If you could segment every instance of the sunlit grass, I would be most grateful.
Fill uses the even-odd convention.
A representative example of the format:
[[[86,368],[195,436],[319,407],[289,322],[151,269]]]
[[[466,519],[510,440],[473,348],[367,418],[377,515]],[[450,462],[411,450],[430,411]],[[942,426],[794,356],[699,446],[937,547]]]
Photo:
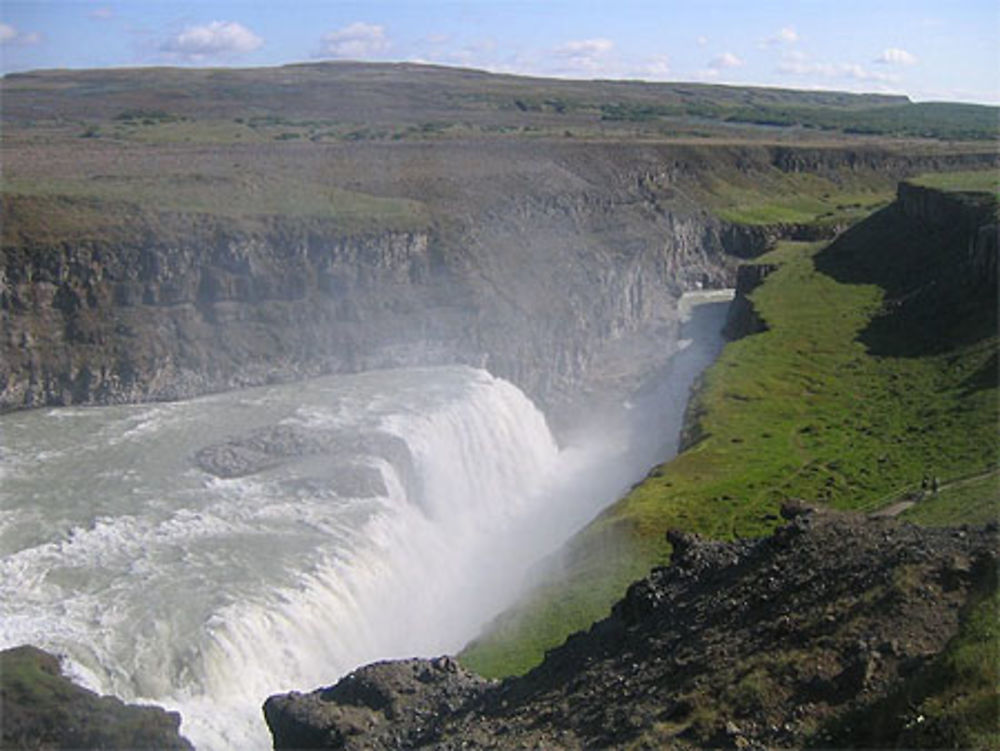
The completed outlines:
[[[1000,198],[1000,171],[993,169],[987,170],[935,173],[926,173],[910,180],[913,184],[953,191],[989,192]]]
[[[938,478],[944,489],[909,514],[928,523],[975,521],[998,516],[1000,492],[987,479],[997,466],[997,388],[968,389],[969,377],[988,366],[998,344],[995,336],[947,353],[921,357],[874,356],[857,337],[882,308],[884,291],[874,285],[843,284],[817,270],[813,261],[820,244],[785,243],[758,261],[781,264],[752,295],[754,305],[770,330],[730,343],[707,373],[689,408],[698,441],[674,460],[653,470],[648,477],[576,538],[564,580],[545,589],[462,656],[466,665],[492,676],[523,672],[572,632],[605,615],[637,573],[669,559],[665,531],[676,527],[720,539],[765,535],[777,525],[779,504],[787,498],[801,498],[842,509],[875,510],[921,489],[927,478]],[[624,533],[632,537],[631,545],[607,544]],[[953,480],[979,475],[983,482],[961,485]]]
[[[736,223],[761,225],[776,224],[815,224],[844,225],[856,221],[878,206],[888,203],[894,195],[895,184],[889,177],[870,172],[838,175],[837,181],[814,174],[779,171],[775,169],[767,174],[743,175],[734,170],[724,172],[707,186],[707,200],[721,218]]]
[[[6,195],[61,200],[68,211],[72,202],[138,206],[159,211],[209,214],[232,218],[262,216],[315,217],[335,220],[349,230],[369,228],[392,229],[425,226],[429,218],[426,207],[417,200],[381,197],[337,187],[277,176],[264,180],[253,175],[239,176],[192,172],[180,174],[143,177],[113,176],[102,178],[13,178],[3,180],[2,190]]]

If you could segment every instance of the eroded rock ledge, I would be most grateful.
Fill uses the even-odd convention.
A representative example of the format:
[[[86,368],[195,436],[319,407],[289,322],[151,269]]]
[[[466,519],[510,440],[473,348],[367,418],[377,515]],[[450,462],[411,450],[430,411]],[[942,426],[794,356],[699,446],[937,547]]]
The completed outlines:
[[[54,656],[32,646],[23,646],[0,651],[0,727],[2,731],[2,749],[155,749],[161,751],[192,751],[192,745],[179,734],[180,714],[157,707],[126,704],[117,698],[99,695],[78,686],[62,675],[59,660]]]
[[[685,534],[672,534],[673,562],[633,585],[608,617],[549,653],[542,665],[522,677],[492,683],[465,671],[450,658],[385,662],[361,668],[328,689],[270,697],[263,709],[277,748],[397,749],[402,748],[597,748],[788,747],[849,745],[855,740],[846,718],[863,716],[908,682],[919,680],[957,632],[971,601],[996,588],[998,528],[924,529],[889,519],[874,519],[785,505],[786,525],[770,537],[755,541],[709,542]],[[900,740],[904,745],[933,745],[935,727],[899,716]]]
[[[752,334],[768,330],[768,324],[762,319],[749,298],[750,293],[763,283],[764,279],[778,268],[777,264],[757,263],[755,264],[743,264],[737,269],[735,295],[728,312],[723,334],[728,340],[736,340]]]

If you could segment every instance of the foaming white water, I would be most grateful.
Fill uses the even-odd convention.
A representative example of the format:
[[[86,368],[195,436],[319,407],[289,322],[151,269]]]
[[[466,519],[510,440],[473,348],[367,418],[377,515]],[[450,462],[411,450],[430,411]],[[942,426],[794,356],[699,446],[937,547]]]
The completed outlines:
[[[506,534],[514,521],[528,509],[533,491],[542,485],[558,460],[558,450],[541,414],[514,386],[481,372],[467,371],[464,397],[444,403],[431,410],[386,414],[377,427],[406,441],[416,473],[417,485],[408,489],[394,464],[379,461],[387,492],[347,543],[326,550],[288,586],[270,592],[266,598],[243,599],[223,609],[211,619],[212,651],[203,657],[201,694],[181,699],[180,706],[190,720],[186,731],[215,748],[256,741],[261,697],[282,689],[316,686],[365,663],[379,659],[457,650],[483,621],[482,600],[504,592],[482,592],[483,577],[476,575],[477,559],[493,536]],[[242,728],[213,726],[221,696],[236,715],[253,708]],[[306,417],[312,426],[323,426],[315,411]],[[481,602],[469,601],[474,592]]]
[[[469,368],[412,369],[324,379],[166,405],[8,414],[1,420],[0,463],[5,473],[0,500],[0,647],[30,642],[65,656],[73,674],[95,690],[180,710],[183,731],[200,749],[269,748],[259,706],[270,693],[327,684],[359,664],[378,659],[456,651],[519,592],[528,570],[657,460],[677,428],[690,380],[719,348],[713,335],[694,336],[663,382],[613,420],[607,415],[560,450],[537,409],[511,384]],[[335,443],[337,449],[288,458],[238,479],[217,479],[194,465],[196,450],[276,423],[319,434],[368,436],[371,440]]]
[[[0,642],[5,647],[29,641],[68,656],[73,673],[96,690],[180,709],[186,734],[204,748],[266,747],[268,739],[260,715],[261,700],[275,691],[327,682],[361,663],[385,657],[455,651],[482,621],[483,613],[460,604],[479,587],[468,575],[480,548],[530,510],[532,495],[555,465],[560,454],[540,412],[515,387],[484,372],[462,367],[378,373],[213,397],[186,404],[21,414],[5,418],[4,455],[9,474],[3,489],[3,556],[0,560]],[[284,464],[240,479],[217,479],[194,467],[191,454],[202,446],[273,423],[320,431],[331,429],[394,438],[396,448],[379,456],[377,440],[349,455],[292,457]],[[383,491],[355,499],[333,492],[338,476],[361,468],[381,475]]]

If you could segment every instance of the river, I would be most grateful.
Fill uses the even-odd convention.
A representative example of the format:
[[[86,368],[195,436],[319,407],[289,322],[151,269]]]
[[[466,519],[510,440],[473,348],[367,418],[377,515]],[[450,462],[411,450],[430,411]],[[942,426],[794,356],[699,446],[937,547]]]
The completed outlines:
[[[181,711],[183,732],[199,749],[270,748],[259,706],[271,693],[328,684],[357,666],[377,659],[455,653],[524,589],[529,571],[651,467],[674,453],[686,398],[694,378],[718,354],[727,300],[705,294],[682,301],[686,317],[676,354],[653,386],[591,422],[583,421],[558,444],[543,415],[518,388],[481,370],[457,366],[379,371],[214,395],[183,402],[19,412],[0,417],[0,648],[30,643],[59,655],[72,678],[96,691]]]

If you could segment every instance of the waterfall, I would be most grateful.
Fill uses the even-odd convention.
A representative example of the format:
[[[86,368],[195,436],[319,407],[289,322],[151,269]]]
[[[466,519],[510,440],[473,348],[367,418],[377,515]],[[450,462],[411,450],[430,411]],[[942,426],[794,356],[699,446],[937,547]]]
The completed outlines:
[[[260,708],[268,694],[329,684],[353,668],[375,660],[456,652],[523,591],[529,571],[672,449],[690,382],[718,350],[724,303],[710,315],[692,315],[697,330],[682,332],[686,345],[654,388],[583,425],[558,447],[541,413],[518,388],[481,370],[458,366],[372,372],[222,394],[179,403],[15,412],[0,419],[0,648],[30,643],[62,656],[71,676],[95,691],[179,710],[183,732],[200,750],[271,747]],[[206,447],[237,461],[225,472],[207,472],[197,458]]]
[[[365,662],[397,656],[456,652],[484,621],[515,594],[524,570],[518,561],[493,561],[496,543],[531,512],[561,455],[541,413],[517,388],[482,371],[462,367],[404,371],[321,381],[311,385],[266,388],[254,398],[273,414],[277,404],[287,404],[281,425],[393,436],[405,451],[306,458],[285,472],[265,472],[234,479],[215,479],[189,468],[182,473],[188,482],[168,483],[176,467],[190,460],[189,450],[160,466],[129,466],[129,457],[157,453],[161,459],[185,445],[177,437],[199,435],[241,408],[225,395],[160,407],[114,408],[92,442],[88,424],[100,415],[100,410],[53,411],[13,418],[32,424],[29,434],[48,428],[80,437],[44,450],[7,439],[5,448],[25,461],[7,496],[25,488],[31,453],[48,476],[87,466],[104,466],[106,476],[90,485],[33,488],[39,522],[34,540],[22,538],[20,550],[5,547],[0,569],[3,579],[3,645],[32,642],[68,656],[75,676],[96,690],[181,710],[184,733],[203,748],[268,747],[259,706],[274,691],[324,683]],[[289,476],[303,472],[325,480],[323,462],[341,472],[353,465],[374,469],[382,479],[382,491],[367,498],[343,498],[319,481],[289,497]],[[74,520],[71,506],[91,505],[96,513]],[[94,496],[110,492],[118,498],[109,508]],[[32,509],[11,504],[13,515],[31,515]],[[369,440],[367,450],[388,443]]]
[[[183,730],[219,748],[260,740],[253,732],[259,723],[261,698],[280,690],[324,684],[358,666],[378,659],[456,652],[496,608],[514,597],[524,570],[506,560],[503,566],[483,565],[496,537],[504,537],[530,510],[558,458],[559,452],[541,413],[518,389],[481,371],[468,371],[465,394],[426,409],[392,413],[381,420],[378,428],[403,440],[410,456],[403,463],[377,460],[387,491],[366,523],[351,531],[352,544],[327,551],[311,571],[301,573],[294,586],[274,590],[257,602],[239,602],[214,617],[211,654],[204,662],[204,695],[179,703],[188,723]],[[214,728],[219,701],[230,704],[230,713],[254,710],[243,727]]]

